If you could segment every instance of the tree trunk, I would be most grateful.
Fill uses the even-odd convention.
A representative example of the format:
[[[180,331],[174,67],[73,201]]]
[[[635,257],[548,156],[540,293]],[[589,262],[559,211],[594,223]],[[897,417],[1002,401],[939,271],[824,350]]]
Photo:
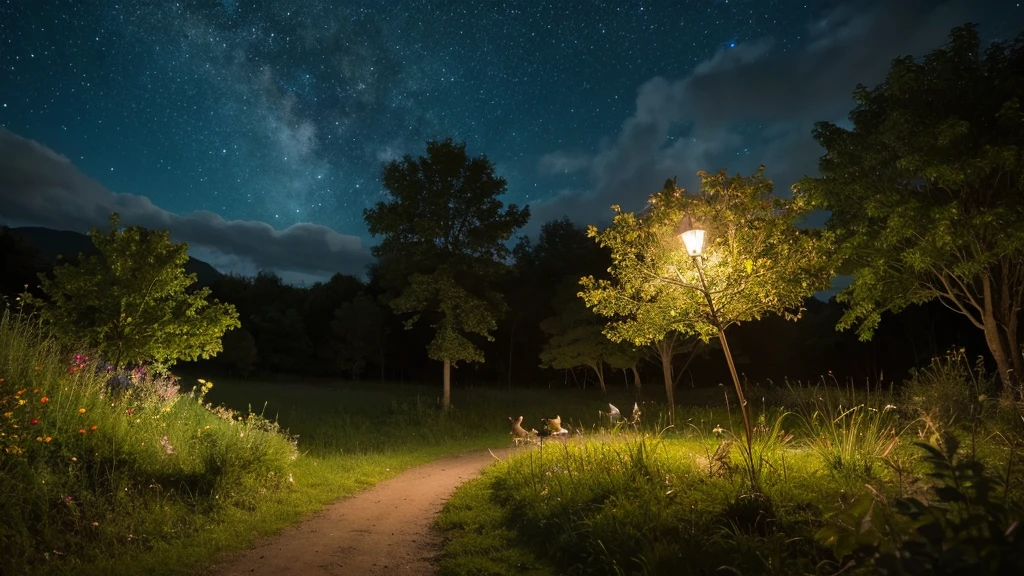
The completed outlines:
[[[442,407],[444,410],[448,410],[450,406],[450,377],[451,367],[450,360],[446,359],[443,364],[443,388]]]
[[[598,378],[598,382],[600,390],[602,394],[606,394],[606,387],[604,375],[603,370],[603,363],[599,361],[593,367]]]
[[[668,420],[669,418],[669,425],[674,425],[674,396],[672,372],[672,357],[671,353],[666,353],[662,352],[661,357],[662,371],[669,409]]]
[[[995,361],[999,377],[1004,391],[1013,389],[1015,377],[1011,356],[1015,352],[1009,348],[1009,344],[996,316],[996,307],[994,301],[996,295],[992,292],[991,277],[985,273],[982,277],[983,301],[982,322],[986,343]]]
[[[635,364],[629,368],[633,371],[634,381],[634,387],[639,391],[642,387],[642,382],[640,377],[639,372]]]

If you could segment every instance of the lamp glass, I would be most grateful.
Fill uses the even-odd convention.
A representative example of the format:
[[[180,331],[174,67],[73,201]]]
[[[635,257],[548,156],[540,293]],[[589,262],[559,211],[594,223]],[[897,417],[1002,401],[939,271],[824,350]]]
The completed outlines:
[[[702,251],[704,240],[705,230],[695,228],[685,231],[680,235],[687,251],[690,256],[699,256]]]

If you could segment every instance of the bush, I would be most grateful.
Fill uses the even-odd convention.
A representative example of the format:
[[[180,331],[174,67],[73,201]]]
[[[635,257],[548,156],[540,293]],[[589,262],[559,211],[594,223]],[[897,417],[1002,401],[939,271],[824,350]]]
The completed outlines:
[[[996,381],[986,373],[983,362],[980,357],[972,368],[963,349],[955,349],[943,356],[934,358],[926,368],[912,371],[902,391],[902,404],[919,416],[931,423],[938,431],[950,426],[964,423],[981,414],[985,400],[996,390]]]
[[[854,568],[859,573],[901,575],[924,574],[948,575],[993,574],[1024,574],[1024,561],[1020,511],[1007,508],[1003,483],[997,476],[989,473],[981,462],[958,454],[959,443],[953,435],[947,434],[935,445],[919,442],[933,482],[929,498],[921,499],[912,497],[898,498],[891,504],[870,494],[863,495],[832,516],[830,524],[818,532],[816,538],[824,544],[832,546],[847,568]]]
[[[180,394],[180,382],[172,376],[152,374],[143,369],[116,374],[82,354],[70,353],[51,340],[28,318],[6,311],[0,319],[0,551],[0,574],[67,571],[100,555],[125,554],[195,530],[221,508],[253,506],[264,493],[287,484],[292,461],[297,455],[295,442],[259,414],[244,415],[202,403],[209,384],[191,394]]]

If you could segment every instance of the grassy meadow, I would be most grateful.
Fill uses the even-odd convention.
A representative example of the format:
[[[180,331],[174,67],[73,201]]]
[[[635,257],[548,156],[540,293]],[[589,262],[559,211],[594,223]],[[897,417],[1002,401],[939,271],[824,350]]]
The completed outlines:
[[[458,451],[507,446],[509,415],[532,414],[532,419],[560,414],[566,422],[595,421],[604,401],[579,389],[532,392],[455,388],[452,411],[437,410],[434,387],[388,383],[276,379],[272,381],[217,379],[209,383],[199,373],[160,378],[141,371],[116,375],[81,353],[61,347],[44,335],[35,320],[7,312],[0,320],[0,551],[0,574],[190,574],[200,570],[226,551],[242,548],[261,535],[271,533],[338,498],[356,492],[418,464]]]
[[[1019,404],[995,394],[993,381],[959,353],[942,358],[895,391],[856,387],[825,380],[813,386],[749,387],[758,438],[751,455],[741,448],[742,417],[720,388],[680,390],[676,426],[666,426],[663,404],[641,400],[641,423],[612,425],[601,414],[612,401],[628,416],[635,391],[614,387],[607,397],[573,388],[528,390],[454,387],[452,410],[438,410],[435,387],[392,383],[288,379],[204,381],[200,373],[161,378],[140,371],[118,374],[45,338],[32,320],[7,313],[0,323],[0,574],[195,574],[224,554],[293,522],[333,501],[431,459],[466,450],[511,446],[508,417],[523,415],[525,428],[540,428],[540,418],[559,415],[572,437],[513,447],[510,456],[458,490],[437,520],[447,539],[440,566],[442,574],[794,574],[870,573],[885,562],[924,562],[890,574],[939,573],[959,557],[970,570],[1004,564],[1020,537],[1008,529],[1024,508],[1024,425]],[[913,549],[911,561],[896,554]]]
[[[741,419],[735,407],[680,407],[674,429],[621,426],[593,430],[568,439],[521,446],[507,459],[457,491],[437,522],[449,537],[441,562],[441,574],[875,574],[1015,574],[1024,568],[1020,522],[1024,517],[1024,422],[1020,402],[988,396],[994,384],[956,352],[920,372],[898,390],[860,389],[826,380],[817,385],[759,390],[753,453],[743,450]]]

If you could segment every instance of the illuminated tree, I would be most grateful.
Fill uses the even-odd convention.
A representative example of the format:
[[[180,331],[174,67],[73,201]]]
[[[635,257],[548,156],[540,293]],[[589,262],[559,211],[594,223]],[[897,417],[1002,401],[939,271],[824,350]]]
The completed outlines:
[[[612,252],[611,280],[583,278],[581,295],[595,311],[611,318],[606,333],[614,341],[628,341],[639,346],[657,342],[672,332],[696,336],[705,342],[716,337],[721,340],[741,403],[743,396],[724,334],[728,327],[773,313],[796,319],[806,298],[828,286],[832,271],[820,233],[799,229],[797,224],[807,211],[807,205],[798,199],[785,199],[772,195],[772,183],[763,176],[763,167],[751,176],[699,173],[702,182],[699,194],[688,194],[669,180],[661,191],[651,196],[646,210],[639,214],[623,212],[616,206],[612,225],[601,232],[591,225],[589,234]],[[706,231],[701,255],[693,258],[684,248],[680,238],[680,227],[686,216]],[[671,382],[666,383],[671,405]]]
[[[854,94],[857,105],[850,115],[850,129],[827,123],[818,124],[813,134],[826,151],[819,164],[822,177],[805,179],[796,188],[817,207],[831,212],[827,228],[834,237],[842,268],[852,272],[853,282],[836,297],[849,306],[837,326],[842,330],[856,325],[861,339],[870,339],[884,312],[896,312],[908,306],[937,299],[981,329],[1005,387],[1018,384],[1024,370],[1018,333],[1024,294],[1024,34],[1012,43],[998,42],[983,50],[976,30],[970,26],[953,29],[948,44],[920,59],[906,57],[895,60],[884,82],[873,88],[858,87]]]
[[[99,254],[81,257],[78,265],[66,264],[54,268],[52,278],[40,274],[41,288],[48,300],[31,299],[40,309],[41,317],[52,332],[65,341],[94,349],[109,363],[117,368],[145,363],[166,367],[177,361],[212,357],[222,350],[221,338],[226,331],[241,325],[233,305],[209,300],[209,288],[189,289],[196,282],[195,274],[186,273],[184,267],[188,259],[186,244],[170,242],[168,231],[155,231],[136,226],[120,228],[118,214],[110,216],[111,230],[106,234],[94,228],[89,234]]]

